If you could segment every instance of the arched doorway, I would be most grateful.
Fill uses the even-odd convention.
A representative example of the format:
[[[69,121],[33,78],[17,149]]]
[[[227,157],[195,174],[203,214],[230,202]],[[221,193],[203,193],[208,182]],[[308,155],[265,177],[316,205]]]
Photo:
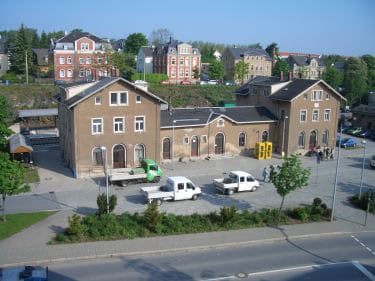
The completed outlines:
[[[317,144],[317,133],[314,129],[312,132],[311,130],[309,141],[309,145],[310,149],[315,148]]]
[[[215,154],[224,154],[224,135],[222,133],[218,133],[215,137]]]
[[[264,142],[268,141],[268,132],[267,131],[263,131],[262,136],[262,142]]]
[[[145,160],[145,150],[144,145],[140,144],[136,144],[134,150],[134,165],[135,167],[139,167],[141,164],[141,162],[144,158]]]
[[[113,168],[125,168],[126,166],[126,151],[123,145],[118,144],[113,147]]]
[[[171,139],[169,138],[165,138],[163,141],[163,158],[164,160],[171,159]]]
[[[191,155],[192,157],[196,157],[199,156],[199,140],[197,136],[193,136],[191,142]]]

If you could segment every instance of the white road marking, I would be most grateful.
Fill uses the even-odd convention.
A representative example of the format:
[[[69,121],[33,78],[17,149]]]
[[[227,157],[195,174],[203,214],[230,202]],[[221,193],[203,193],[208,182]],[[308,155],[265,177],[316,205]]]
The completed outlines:
[[[375,281],[375,276],[370,272],[363,266],[357,261],[355,261],[351,263],[367,277],[372,281]]]
[[[352,238],[362,246],[368,251],[372,254],[375,255],[375,252],[370,248],[363,243],[359,241],[360,240],[353,235],[351,235]]]
[[[318,265],[311,265],[295,267],[286,268],[273,270],[259,272],[247,273],[247,277],[255,276],[260,275],[271,274],[275,273],[286,272],[296,270],[302,270],[317,269],[322,268],[327,266],[331,266],[349,264],[353,264],[353,262],[341,262],[337,263],[329,263]],[[230,276],[207,279],[201,279],[201,281],[215,281],[229,279],[238,279],[238,276],[234,275]],[[370,281],[375,281],[375,280],[370,279],[372,280]]]

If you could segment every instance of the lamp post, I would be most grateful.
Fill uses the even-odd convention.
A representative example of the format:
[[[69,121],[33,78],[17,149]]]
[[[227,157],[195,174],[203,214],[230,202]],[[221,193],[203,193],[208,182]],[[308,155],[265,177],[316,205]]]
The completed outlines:
[[[174,131],[175,127],[175,124],[178,122],[185,122],[194,121],[198,121],[201,119],[175,119],[171,122],[173,123],[172,126],[172,170],[174,170],[174,148],[175,138],[174,134],[175,135]]]
[[[105,175],[106,179],[106,198],[107,212],[109,215],[109,184],[108,175],[107,158],[107,151],[106,147],[102,146],[101,145],[101,149],[102,153],[105,152],[105,160],[103,164],[104,164]]]
[[[288,116],[284,116],[283,125],[282,141],[281,153],[281,157],[284,158],[284,154],[285,154],[284,150],[285,136],[285,127],[286,119],[288,119]]]
[[[336,168],[334,184],[333,192],[333,196],[331,208],[331,216],[330,220],[332,223],[334,216],[334,209],[335,201],[336,191],[338,176],[339,166],[340,152],[342,133],[342,126],[341,126],[339,138],[339,140],[337,152],[337,157]]]
[[[362,167],[360,183],[359,198],[361,198],[363,185],[363,181],[364,169],[365,164],[366,148],[366,141],[364,140],[362,140],[363,148],[363,156]]]

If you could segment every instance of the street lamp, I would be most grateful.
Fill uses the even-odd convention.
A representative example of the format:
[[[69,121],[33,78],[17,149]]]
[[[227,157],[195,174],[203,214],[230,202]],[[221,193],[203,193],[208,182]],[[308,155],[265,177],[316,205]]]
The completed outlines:
[[[109,214],[109,183],[108,174],[107,157],[107,151],[106,147],[102,146],[100,148],[102,152],[102,156],[104,151],[105,153],[105,161],[103,162],[105,174],[106,180],[106,198],[107,210],[107,214]]]
[[[185,122],[194,121],[198,121],[201,119],[179,119],[177,120],[175,119],[171,122],[173,123],[172,128],[172,170],[174,170],[174,147],[175,139],[174,134],[175,124],[178,122]]]
[[[340,155],[340,151],[342,135],[342,125],[341,125],[339,137],[337,153],[336,169],[335,176],[333,192],[333,195],[331,209],[331,216],[330,220],[332,223],[334,216],[334,208],[336,195],[336,191],[338,178],[339,165]]]
[[[364,149],[363,152],[363,156],[362,167],[360,183],[359,198],[361,198],[362,192],[363,182],[364,168],[365,164],[366,148],[366,141],[364,140],[362,140],[363,148]]]
[[[284,154],[285,154],[284,150],[285,136],[285,127],[286,119],[288,119],[288,116],[284,116],[283,125],[282,141],[281,153],[281,157],[284,158]]]

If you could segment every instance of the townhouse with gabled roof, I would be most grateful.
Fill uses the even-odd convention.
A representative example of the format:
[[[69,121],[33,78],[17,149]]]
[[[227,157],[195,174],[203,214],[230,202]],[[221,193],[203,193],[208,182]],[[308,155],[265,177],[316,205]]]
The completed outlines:
[[[229,47],[224,50],[222,55],[221,60],[224,66],[225,80],[234,81],[238,83],[242,83],[254,77],[259,76],[271,76],[272,70],[272,59],[265,50],[258,48],[247,48]],[[235,65],[241,61],[242,61],[248,65],[248,72],[244,78],[244,81],[240,81],[235,79],[235,72],[234,74]]]
[[[235,92],[237,105],[251,105],[255,106],[262,105],[266,107],[276,116],[279,121],[275,135],[274,144],[276,151],[287,154],[302,153],[322,147],[327,147],[334,148],[336,144],[336,135],[338,123],[340,102],[347,100],[323,80],[298,79],[288,80],[281,80],[276,77],[256,77],[240,88]]]
[[[320,79],[325,69],[325,64],[323,60],[319,57],[314,57],[310,55],[301,55],[299,56],[295,55],[290,55],[286,60],[289,66],[290,70],[293,74],[293,77],[307,79]]]
[[[55,81],[69,82],[83,80],[97,80],[101,77],[111,77],[118,76],[118,70],[111,65],[110,54],[113,50],[110,42],[100,38],[87,32],[74,31],[55,41],[53,53],[54,55],[54,73]]]

